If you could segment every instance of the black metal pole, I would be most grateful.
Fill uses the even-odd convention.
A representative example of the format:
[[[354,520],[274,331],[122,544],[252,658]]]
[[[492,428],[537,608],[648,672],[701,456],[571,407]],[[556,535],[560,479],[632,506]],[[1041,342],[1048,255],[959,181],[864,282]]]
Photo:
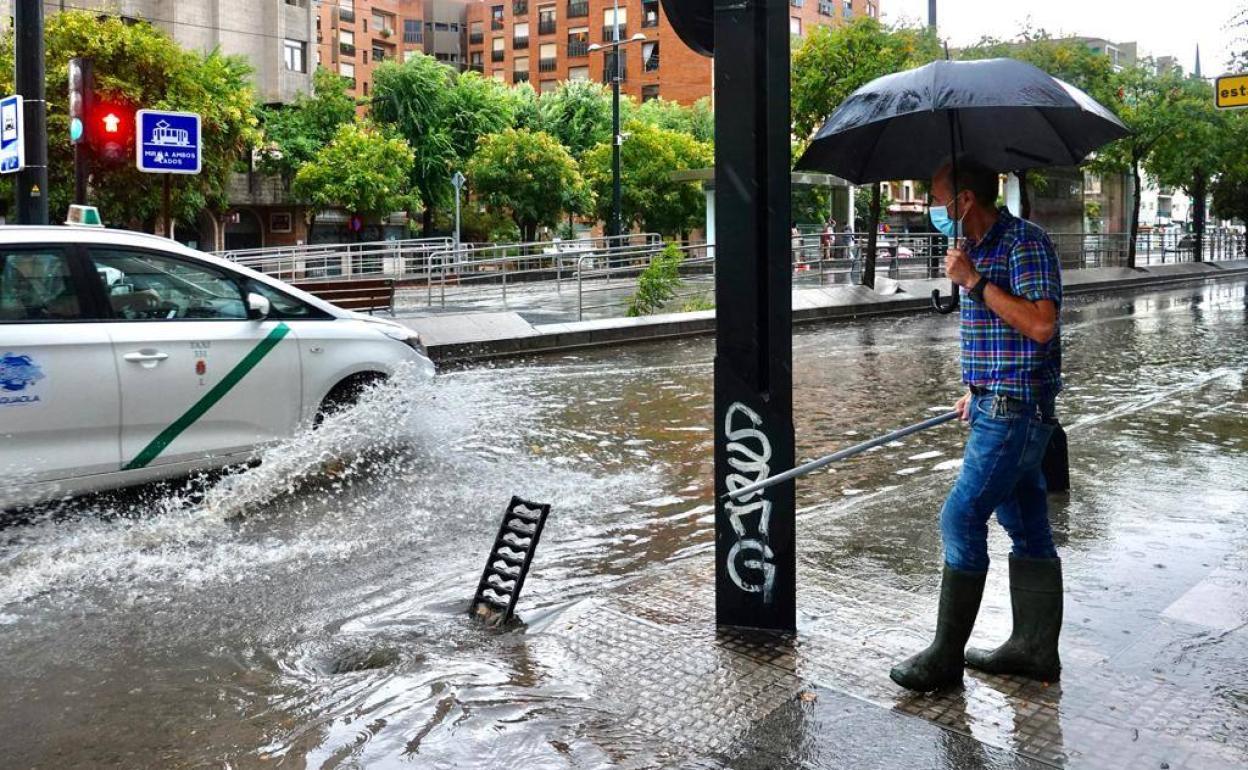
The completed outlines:
[[[714,0],[715,164],[716,245],[715,472],[716,526],[716,616],[718,625],[786,631],[795,630],[795,572],[794,483],[789,481],[739,499],[724,501],[725,494],[794,466],[794,431],[792,415],[792,346],[790,236],[790,175],[789,0]]]
[[[621,163],[620,90],[620,63],[621,49],[618,39],[618,24],[616,34],[616,44],[612,49],[614,68],[612,80],[613,100],[613,113],[612,122],[613,128],[612,148],[613,198],[612,218],[609,235],[622,235],[622,201]]]
[[[16,200],[18,224],[48,224],[47,152],[43,23],[43,5],[41,0],[17,0],[14,6],[15,48],[15,83],[17,93],[23,97],[24,109],[23,119],[25,167],[18,175]]]
[[[928,0],[928,26],[934,30],[937,28],[937,0]]]
[[[74,146],[74,204],[85,205],[87,201],[87,154],[84,150],[81,142],[76,142]]]
[[[165,173],[162,180],[162,224],[164,231],[165,237],[172,239],[174,235],[170,212],[171,208],[170,202],[171,196],[171,174]]]

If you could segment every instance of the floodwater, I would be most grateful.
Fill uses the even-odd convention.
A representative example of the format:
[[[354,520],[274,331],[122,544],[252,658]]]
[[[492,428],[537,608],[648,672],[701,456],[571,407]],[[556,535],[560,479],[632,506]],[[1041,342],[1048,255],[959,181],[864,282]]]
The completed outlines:
[[[0,527],[0,768],[594,767],[611,764],[609,748],[584,738],[578,726],[599,715],[589,670],[540,629],[573,601],[609,593],[649,572],[711,554],[711,341],[700,339],[577,353],[442,373],[432,385],[401,381],[307,435],[268,450],[260,466],[227,477],[76,501]],[[1064,312],[1067,390],[1059,405],[1070,434],[1079,503],[1056,507],[1055,528],[1074,575],[1067,633],[1130,657],[1130,633],[1165,609],[1199,619],[1207,604],[1176,602],[1194,583],[1248,549],[1248,284],[1241,280],[1129,295],[1072,298]],[[798,460],[804,460],[948,409],[958,392],[956,324],[948,318],[924,315],[798,329],[793,343]],[[958,468],[962,428],[946,426],[832,467],[798,484],[803,540],[820,548],[803,559],[898,589],[931,589],[940,560],[932,510]],[[504,506],[513,494],[554,505],[519,607],[528,627],[500,633],[470,623],[465,612]],[[1168,669],[1248,704],[1242,661],[1220,659],[1217,636],[1167,654]],[[1223,609],[1228,631],[1248,624],[1248,607]],[[1126,580],[1135,590],[1104,592]],[[1226,573],[1242,590],[1245,573]]]

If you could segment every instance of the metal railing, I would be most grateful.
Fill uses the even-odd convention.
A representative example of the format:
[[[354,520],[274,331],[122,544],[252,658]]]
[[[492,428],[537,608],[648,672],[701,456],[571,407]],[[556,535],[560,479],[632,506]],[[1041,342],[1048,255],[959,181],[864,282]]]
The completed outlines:
[[[570,18],[575,18],[588,17],[589,13],[589,4],[587,0],[570,0],[567,7],[568,9],[567,16]]]
[[[578,37],[569,36],[567,47],[567,54],[569,58],[587,57],[589,42],[584,36]]]
[[[425,301],[428,306],[466,306],[501,301],[503,307],[508,307],[509,295],[526,285],[552,289],[562,295],[565,283],[575,278],[578,268],[615,259],[616,255],[633,251],[655,253],[662,248],[661,237],[653,232],[616,236],[518,243],[486,244],[461,244],[457,250],[452,244],[430,255],[430,268],[425,281]]]
[[[611,310],[610,316],[627,314],[641,275],[668,246],[660,241],[650,244],[621,248],[604,255],[583,255],[576,260],[575,271],[577,293],[576,320],[584,320],[586,314],[603,315],[595,311]],[[702,243],[672,244],[683,258],[676,270],[681,280],[659,312],[678,312],[713,308],[716,263],[713,245]]]
[[[453,245],[450,238],[422,238],[404,240],[322,244],[223,251],[216,255],[282,280],[290,282],[388,277],[398,280],[428,279],[436,255],[444,252]]]

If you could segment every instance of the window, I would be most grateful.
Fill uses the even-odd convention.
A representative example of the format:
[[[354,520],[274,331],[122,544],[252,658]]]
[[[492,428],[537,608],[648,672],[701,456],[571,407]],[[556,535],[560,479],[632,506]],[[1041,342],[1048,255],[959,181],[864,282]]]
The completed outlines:
[[[354,0],[339,0],[338,5],[339,19],[343,22],[350,23],[354,22],[355,18]]]
[[[604,9],[603,36],[603,41],[607,42],[615,40],[615,26],[618,21],[619,30],[618,34],[621,41],[627,39],[627,8],[618,8],[618,15],[613,8]]]
[[[527,22],[522,22],[513,24],[513,46],[516,48],[527,48],[529,37],[529,26]]]
[[[642,19],[641,26],[645,28],[658,26],[659,22],[659,0],[643,0],[642,7]]]
[[[568,44],[567,55],[570,57],[584,57],[588,55],[589,37],[589,31],[588,27],[577,27],[569,30],[568,35]]]
[[[300,41],[285,39],[283,42],[283,57],[286,70],[301,73],[306,72],[306,43]]]
[[[496,37],[492,39],[492,45],[491,60],[494,62],[500,62],[504,60],[505,50],[505,42],[503,37]]]
[[[580,66],[578,67],[571,67],[568,71],[568,81],[589,81],[589,66]]]
[[[802,8],[804,4],[804,0],[790,0],[790,5],[795,8]]]
[[[558,82],[555,80],[543,80],[540,82],[539,93],[545,94],[554,92],[557,88]]]
[[[514,71],[518,73],[522,72],[527,73],[529,70],[529,57],[525,56],[519,56],[514,59]]]
[[[513,0],[513,15],[518,16],[522,16],[528,14],[528,0]]]
[[[619,82],[624,82],[627,78],[627,52],[623,50],[615,52],[605,52],[603,58],[603,82],[608,84],[613,82],[618,77]],[[617,59],[618,61],[618,71],[617,68]]]
[[[501,5],[491,6],[491,30],[502,30],[504,27],[503,21],[504,17],[504,7]]]
[[[384,37],[388,37],[393,32],[393,24],[392,17],[374,11],[372,15],[372,22],[374,30]]]
[[[0,254],[0,322],[76,320],[82,317],[81,307],[73,282],[67,257],[58,249],[10,250]]]
[[[245,286],[247,292],[260,294],[270,301],[270,308],[269,319],[278,320],[319,319],[330,319],[330,315],[295,298],[272,286],[254,279],[246,279]]]
[[[495,69],[492,73],[492,78],[497,81],[501,82],[505,82],[506,79],[504,70],[500,69]]]
[[[555,6],[551,5],[539,7],[538,12],[539,21],[538,22],[540,35],[547,35],[554,34],[556,30],[556,23]]]
[[[843,17],[847,18],[851,18],[853,15],[853,10],[851,0],[843,0],[842,7]]]
[[[832,0],[819,0],[817,8],[817,12],[821,15],[832,17],[835,13],[835,7]]]
[[[479,21],[470,22],[469,35],[469,44],[479,44],[483,42],[483,22]]]
[[[641,96],[642,102],[644,102],[659,98],[659,85],[655,84],[645,85],[642,87]]]
[[[470,68],[479,72],[484,72],[484,67],[483,52],[479,51],[470,52]]]
[[[119,249],[91,249],[91,259],[95,270],[103,282],[113,316],[129,320],[245,319],[248,315],[239,285],[225,274],[203,266],[157,254]]]
[[[878,7],[876,3],[868,1],[867,6],[867,15],[872,18],[878,18]]]
[[[436,31],[449,31],[449,27],[448,23],[444,22],[435,22],[434,27]]]
[[[339,37],[339,44],[340,54],[346,56],[354,56],[355,53],[354,38],[353,32],[345,30],[340,30]]]
[[[374,63],[379,63],[384,61],[389,58],[386,49],[383,47],[375,44],[372,48],[372,58]]]
[[[569,0],[568,7],[568,18],[577,18],[588,17],[589,13],[589,7],[588,0]]]
[[[404,19],[404,26],[403,39],[404,43],[415,44],[423,42],[423,28],[422,21],[418,19]]]
[[[354,68],[354,64],[349,62],[339,62],[339,74],[344,77],[354,80],[355,75]]]
[[[644,42],[642,46],[643,70],[647,72],[657,71],[659,66],[659,46],[658,42]]]
[[[790,18],[790,35],[800,36],[802,33],[802,21],[800,17],[792,16]]]

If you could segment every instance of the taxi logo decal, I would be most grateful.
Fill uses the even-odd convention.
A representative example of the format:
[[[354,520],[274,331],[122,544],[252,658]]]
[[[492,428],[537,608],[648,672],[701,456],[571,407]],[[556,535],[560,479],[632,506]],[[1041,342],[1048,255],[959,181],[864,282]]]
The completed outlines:
[[[39,395],[27,394],[17,396],[5,394],[23,392],[45,378],[43,371],[30,356],[6,352],[0,356],[0,406],[14,405],[40,402]]]
[[[130,461],[122,469],[131,470],[145,467],[170,445],[177,437],[200,418],[231,390],[291,331],[289,326],[281,322],[262,340],[214,386],[206,393],[181,416],[162,431]]]

